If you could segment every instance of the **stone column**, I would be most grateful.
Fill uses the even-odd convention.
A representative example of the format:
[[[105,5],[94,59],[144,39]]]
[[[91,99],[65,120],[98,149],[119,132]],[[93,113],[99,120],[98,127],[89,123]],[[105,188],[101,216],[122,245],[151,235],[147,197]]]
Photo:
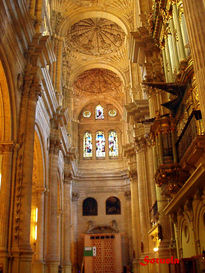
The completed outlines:
[[[188,31],[190,40],[191,50],[193,60],[194,70],[198,87],[200,106],[202,113],[203,119],[202,119],[204,128],[205,126],[205,98],[204,94],[205,86],[205,26],[204,22],[205,6],[203,0],[198,0],[197,2],[190,0],[183,0],[184,8],[184,12],[187,24]]]
[[[69,168],[68,164],[65,165],[64,174],[64,196],[63,215],[63,226],[64,238],[63,243],[64,245],[63,262],[64,273],[71,273],[72,271],[72,266],[70,258],[71,254],[71,206],[71,191],[72,175]],[[66,158],[65,161],[66,163]]]
[[[132,235],[132,222],[131,205],[131,192],[132,191],[128,190],[124,193],[125,199],[125,207],[126,205],[125,214],[125,219],[127,227],[126,226],[128,237],[128,245],[127,243],[128,251],[128,260],[131,261],[133,256],[133,252]]]
[[[134,273],[140,272],[139,271],[139,266],[138,259],[140,255],[140,248],[141,240],[139,235],[140,233],[140,225],[141,227],[140,220],[139,202],[138,187],[138,180],[137,171],[136,169],[134,170],[130,170],[129,174],[130,178],[131,188],[131,203],[132,231],[132,235],[133,251],[132,256]],[[136,158],[136,153],[135,156]]]
[[[57,41],[55,42],[57,43],[56,50],[55,52],[57,56],[56,67],[56,88],[58,100],[59,104],[62,105],[62,81],[61,83],[62,75],[62,62],[63,44],[63,38],[61,37],[56,37]]]
[[[46,258],[47,272],[50,273],[54,273],[58,272],[58,266],[60,262],[58,243],[58,203],[57,205],[58,199],[58,162],[60,145],[60,141],[58,137],[53,135],[56,133],[52,132],[53,136],[51,134],[50,144],[49,167],[49,183],[48,206],[48,210],[47,233],[47,251]]]
[[[0,212],[1,210],[0,217],[0,264],[3,264],[3,272],[7,273],[8,265],[8,251],[9,229],[9,217],[10,213],[9,212],[10,208],[11,192],[12,166],[13,150],[14,146],[13,142],[9,143],[3,142],[5,143],[0,143],[0,158],[1,156],[0,165],[0,175],[1,173],[0,181],[1,179],[0,186]]]
[[[138,182],[138,194],[139,202],[140,222],[140,226],[141,234],[140,232],[141,242],[141,257],[143,260],[146,253],[147,255],[149,248],[148,231],[150,227],[149,214],[148,198],[147,171],[147,165],[145,153],[146,151],[146,142],[144,138],[138,138],[136,141],[137,156],[137,160]],[[142,272],[148,272],[148,268],[147,267],[143,267]]]
[[[77,192],[72,192],[72,200],[71,207],[72,205],[71,212],[71,259],[73,272],[76,273],[78,272],[77,259],[77,226],[78,220],[77,222],[78,214],[78,209],[77,211],[78,205],[79,193]]]
[[[15,187],[15,198],[14,203],[13,222],[11,224],[13,228],[12,251],[13,258],[11,272],[16,273],[27,272],[31,272],[32,251],[30,243],[30,228],[31,210],[32,188],[33,155],[34,147],[35,116],[37,100],[38,97],[41,93],[41,87],[36,74],[34,77],[29,69],[30,65],[26,73],[23,95],[21,104],[20,125],[18,143],[19,141],[20,147],[18,153],[16,170]],[[37,67],[31,66],[34,71]]]

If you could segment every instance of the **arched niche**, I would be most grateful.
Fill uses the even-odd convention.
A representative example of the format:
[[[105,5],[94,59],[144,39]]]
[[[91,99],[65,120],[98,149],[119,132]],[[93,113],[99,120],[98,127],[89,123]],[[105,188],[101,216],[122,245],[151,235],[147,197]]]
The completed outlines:
[[[86,198],[83,202],[83,216],[97,216],[98,214],[98,206],[97,202],[94,198],[90,197],[88,198]]]
[[[114,196],[109,197],[106,201],[106,215],[116,215],[121,214],[121,204],[120,199]]]

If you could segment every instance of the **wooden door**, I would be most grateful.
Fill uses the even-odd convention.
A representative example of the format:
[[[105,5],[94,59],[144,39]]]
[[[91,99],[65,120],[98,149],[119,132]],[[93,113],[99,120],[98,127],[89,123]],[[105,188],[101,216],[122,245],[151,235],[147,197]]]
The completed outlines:
[[[97,253],[96,257],[85,257],[85,273],[121,273],[122,271],[121,242],[121,238],[120,234],[94,234],[92,235],[85,235],[85,246],[95,246],[96,248],[96,253]]]

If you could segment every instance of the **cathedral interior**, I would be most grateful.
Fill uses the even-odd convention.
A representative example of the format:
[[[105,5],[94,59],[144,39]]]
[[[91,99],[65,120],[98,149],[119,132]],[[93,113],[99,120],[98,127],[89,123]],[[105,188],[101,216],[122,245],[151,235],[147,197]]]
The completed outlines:
[[[205,0],[0,0],[0,234],[0,273],[126,273],[205,273],[205,72]]]

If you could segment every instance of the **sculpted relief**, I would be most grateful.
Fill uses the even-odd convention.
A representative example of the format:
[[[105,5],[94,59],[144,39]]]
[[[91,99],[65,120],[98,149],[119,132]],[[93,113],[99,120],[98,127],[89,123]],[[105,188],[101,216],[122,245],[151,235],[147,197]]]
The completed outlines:
[[[122,46],[125,39],[125,34],[123,30],[115,23],[109,20],[102,18],[87,18],[76,23],[72,25],[68,35],[70,42],[71,47],[78,52],[83,53],[87,55],[100,56],[114,52]]]
[[[92,94],[96,94],[109,93],[115,92],[119,93],[120,90],[121,92],[122,84],[122,83],[119,77],[113,72],[109,70],[96,68],[97,69],[94,69],[88,70],[79,75],[74,83],[74,88],[75,92],[79,92],[79,91],[88,93]]]

